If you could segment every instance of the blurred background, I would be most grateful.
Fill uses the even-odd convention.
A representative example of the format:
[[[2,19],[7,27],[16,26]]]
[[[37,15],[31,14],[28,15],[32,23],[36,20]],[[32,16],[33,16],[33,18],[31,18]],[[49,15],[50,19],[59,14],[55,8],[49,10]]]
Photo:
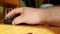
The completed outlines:
[[[0,0],[0,23],[4,23],[4,18],[7,13],[13,9],[17,7],[27,7],[40,8],[46,8],[54,6],[60,5],[60,0]]]

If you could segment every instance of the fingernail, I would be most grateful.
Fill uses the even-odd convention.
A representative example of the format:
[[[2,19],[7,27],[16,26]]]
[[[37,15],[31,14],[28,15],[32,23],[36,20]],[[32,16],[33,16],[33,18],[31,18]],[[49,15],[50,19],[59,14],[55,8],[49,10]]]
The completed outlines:
[[[7,19],[7,17],[3,18],[6,19]]]
[[[6,17],[3,19],[8,19]]]
[[[9,18],[11,17],[6,17]]]
[[[10,18],[12,17],[11,15]]]
[[[12,22],[12,25],[15,26],[16,25],[15,22]]]
[[[16,23],[12,22],[13,25],[16,25],[14,24]]]

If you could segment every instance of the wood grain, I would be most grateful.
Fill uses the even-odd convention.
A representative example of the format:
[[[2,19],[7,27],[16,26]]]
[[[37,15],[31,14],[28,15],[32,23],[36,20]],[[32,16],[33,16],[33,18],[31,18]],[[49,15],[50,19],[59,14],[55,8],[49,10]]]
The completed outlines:
[[[8,25],[0,24],[0,34],[26,34],[30,33],[35,34],[60,34],[60,27],[52,27],[40,26],[30,26],[22,25],[18,26]]]

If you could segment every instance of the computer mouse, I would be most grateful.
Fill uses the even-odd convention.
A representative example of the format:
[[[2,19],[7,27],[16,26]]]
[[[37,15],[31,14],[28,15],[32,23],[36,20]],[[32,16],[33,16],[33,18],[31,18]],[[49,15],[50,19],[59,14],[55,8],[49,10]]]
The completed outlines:
[[[18,14],[14,16],[6,19],[4,20],[4,24],[12,24],[12,21],[17,17],[21,15],[19,14]]]

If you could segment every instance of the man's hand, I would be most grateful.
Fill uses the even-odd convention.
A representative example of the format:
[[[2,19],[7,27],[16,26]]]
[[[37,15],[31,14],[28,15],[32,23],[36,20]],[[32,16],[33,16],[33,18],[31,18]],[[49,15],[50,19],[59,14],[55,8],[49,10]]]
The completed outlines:
[[[17,14],[21,14],[21,15],[17,17],[13,20],[12,24],[18,24],[22,23],[33,24],[44,24],[41,22],[45,20],[41,19],[44,17],[42,17],[43,15],[40,9],[31,8],[25,7],[22,8],[17,8],[13,10],[5,16],[7,17],[5,18],[9,18]]]
[[[22,23],[31,24],[48,24],[56,26],[60,26],[60,7],[55,7],[43,9],[39,9],[26,7],[21,7],[23,8],[17,8],[11,11],[11,12],[6,15],[6,18],[9,18],[17,14],[21,14],[21,15],[17,17],[13,20],[12,24],[18,24]]]

